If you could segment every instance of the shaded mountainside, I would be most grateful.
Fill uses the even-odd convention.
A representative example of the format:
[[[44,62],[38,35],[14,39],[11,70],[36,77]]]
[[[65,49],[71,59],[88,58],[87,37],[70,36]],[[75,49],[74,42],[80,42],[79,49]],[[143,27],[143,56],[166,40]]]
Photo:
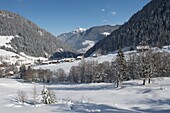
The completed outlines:
[[[54,36],[48,32],[40,28],[36,25],[30,21],[20,16],[19,15],[8,11],[0,10],[0,36],[13,36],[15,37],[11,40],[10,44],[12,47],[11,51],[12,50],[13,50],[18,53],[22,52],[28,55],[33,56],[40,57],[40,56],[44,57],[55,52],[57,48],[63,48],[67,50],[68,50],[71,48],[65,45],[67,44],[65,44]],[[5,48],[3,49],[8,49],[9,51],[9,48]]]
[[[86,30],[86,29],[79,28],[71,32],[62,34],[58,36],[57,37],[65,42],[70,44],[71,45],[77,50],[80,52],[85,52],[87,51],[89,47],[91,47],[97,42],[105,37],[115,30],[118,29],[119,25],[113,26],[107,25],[103,25],[105,26],[98,26],[92,27]]]
[[[74,53],[69,51],[64,51],[60,52],[55,52],[52,56],[51,55],[49,59],[52,60],[59,60],[65,58],[76,58],[79,54]]]
[[[166,45],[170,44],[170,0],[152,0],[152,1],[145,6],[144,6],[142,10],[139,11],[131,17],[129,21],[123,25],[118,29],[114,31],[107,37],[101,40],[97,43],[90,49],[86,52],[85,57],[89,56],[96,51],[101,50],[102,50],[102,54],[106,54],[113,51],[118,49],[120,47],[124,48],[125,47],[131,47],[135,48],[140,42],[145,41],[151,46],[155,46],[158,43],[162,45]]]

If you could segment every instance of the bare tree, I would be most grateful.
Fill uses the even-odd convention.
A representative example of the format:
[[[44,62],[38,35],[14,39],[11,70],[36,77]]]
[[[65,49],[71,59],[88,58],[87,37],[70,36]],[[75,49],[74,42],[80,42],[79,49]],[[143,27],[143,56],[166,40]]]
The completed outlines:
[[[77,66],[72,66],[70,70],[69,77],[70,75],[70,81],[73,81],[75,83],[79,83],[80,76],[79,67]]]
[[[19,90],[18,89],[17,96],[18,102],[20,102],[24,105],[25,102],[27,101],[28,97],[25,91]]]
[[[79,64],[80,70],[80,77],[81,75],[80,79],[81,83],[84,83],[85,81],[85,72],[86,62],[84,58],[83,58]]]
[[[38,102],[39,100],[38,96],[39,98],[39,92],[38,94],[37,90],[35,83],[32,90],[33,99],[33,103],[35,107]]]
[[[57,70],[59,82],[62,82],[66,81],[66,76],[67,76],[65,72],[62,68],[60,68]]]
[[[132,80],[136,79],[139,79],[140,77],[137,72],[137,64],[136,60],[137,56],[136,54],[130,54],[128,55],[127,66],[127,75],[129,79],[134,79]]]

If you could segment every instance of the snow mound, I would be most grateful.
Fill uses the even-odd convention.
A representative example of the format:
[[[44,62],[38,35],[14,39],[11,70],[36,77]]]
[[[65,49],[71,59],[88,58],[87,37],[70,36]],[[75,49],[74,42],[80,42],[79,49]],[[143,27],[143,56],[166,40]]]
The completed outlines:
[[[101,35],[107,36],[111,34],[108,32],[104,32],[100,34],[103,34]]]
[[[79,49],[78,52],[83,53],[84,53],[88,50],[95,45],[95,42],[90,40],[84,40],[86,41],[82,42],[82,45],[86,46],[87,44],[87,47],[85,48]]]
[[[79,27],[73,31],[76,33],[81,33],[87,30],[85,28],[81,28]]]
[[[0,46],[4,46],[10,48],[12,48],[10,44],[11,40],[15,37],[13,36],[0,36],[0,41],[1,39],[0,44]]]

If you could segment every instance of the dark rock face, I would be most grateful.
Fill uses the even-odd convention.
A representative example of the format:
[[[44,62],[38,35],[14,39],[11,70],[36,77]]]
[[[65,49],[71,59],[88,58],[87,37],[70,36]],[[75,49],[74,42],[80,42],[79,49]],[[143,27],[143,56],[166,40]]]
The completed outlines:
[[[118,29],[114,31],[107,37],[101,40],[97,43],[92,48],[87,51],[85,55],[86,57],[90,55],[99,49],[102,50],[102,54],[106,54],[113,51],[118,49],[120,47],[122,48],[127,47],[131,47],[135,48],[139,43],[143,41],[147,42],[150,46],[154,46],[158,43],[162,45],[165,45],[170,44],[170,0],[152,0],[152,1],[145,6],[144,6],[142,10],[139,11],[131,17],[129,21],[123,25]]]
[[[28,55],[33,56],[40,57],[40,56],[44,57],[45,56],[53,53],[59,48],[63,48],[67,50],[70,50],[70,47],[65,44],[60,40],[48,32],[40,28],[36,25],[30,21],[20,16],[19,15],[8,11],[0,10],[0,35],[3,36],[14,36],[16,37],[12,39],[10,44],[13,48],[13,51],[16,52],[23,52]],[[7,47],[6,49],[8,49]]]

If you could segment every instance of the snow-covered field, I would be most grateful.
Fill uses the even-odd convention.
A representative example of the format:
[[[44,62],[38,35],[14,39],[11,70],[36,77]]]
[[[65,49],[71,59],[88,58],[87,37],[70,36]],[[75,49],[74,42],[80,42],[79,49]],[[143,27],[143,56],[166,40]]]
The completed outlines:
[[[50,69],[51,71],[55,71],[60,68],[65,69],[63,70],[67,73],[69,73],[70,70],[72,66],[77,66],[81,61],[82,60],[77,60],[73,62],[65,62],[57,64],[53,64],[43,65],[39,65],[32,67],[35,69]],[[116,58],[116,56],[115,58],[116,54],[110,54],[108,55],[103,55],[95,58],[91,57],[85,58],[86,61],[94,61],[92,60],[97,61],[100,63],[104,62],[105,61],[109,61],[110,62]]]
[[[22,83],[15,79],[8,79],[2,78],[4,79],[0,79],[0,113],[133,113],[170,113],[170,78],[165,78],[161,79],[156,78],[151,84],[147,84],[146,86],[142,86],[142,80],[136,80],[124,82],[120,88],[115,88],[113,83],[102,83],[80,84],[67,84],[45,85],[54,91],[56,95],[58,103],[50,105],[38,104],[35,108],[35,106],[28,103],[32,100],[32,91],[34,84],[28,83]],[[24,105],[18,103],[16,99],[18,90],[22,90],[26,92],[28,97],[28,102]],[[35,84],[39,93],[43,90],[43,84]]]
[[[50,69],[51,71],[55,71],[60,68],[65,69],[63,70],[67,73],[69,73],[70,70],[72,66],[77,66],[81,61],[82,60],[77,60],[73,62],[65,62],[57,64],[40,65],[35,66],[32,68],[37,69]],[[116,58],[117,53],[113,54],[103,55],[102,56],[94,57],[89,57],[84,59],[87,61],[98,61],[98,63],[101,63],[106,61],[111,62],[115,60]],[[125,52],[126,57],[127,55],[128,54],[132,52],[126,52]],[[133,52],[135,51],[131,51]]]
[[[0,78],[0,113],[55,113],[113,113],[155,113],[170,113],[170,78],[166,78],[160,79],[157,78],[153,80],[151,84],[147,84],[146,86],[142,86],[142,80],[127,81],[122,84],[121,88],[115,88],[113,83],[101,83],[79,84],[61,84],[45,85],[50,89],[54,90],[56,94],[57,100],[56,104],[49,105],[39,104],[35,107],[34,105],[30,104],[33,99],[32,91],[34,83],[23,83],[16,79],[10,79]],[[40,68],[45,69],[49,69],[53,71],[59,68],[62,68],[68,73],[71,67],[78,65],[80,61],[76,61],[69,63],[65,63],[45,65],[37,66],[33,67],[36,69]],[[96,60],[100,63],[106,61],[111,61],[115,59],[116,54],[109,54],[107,55],[100,56],[96,58],[91,57],[85,59],[87,60]],[[22,90],[26,92],[28,97],[28,101],[23,105],[17,102],[17,94],[18,90]],[[8,55],[15,56],[15,54],[0,49],[0,55]],[[36,86],[39,93],[40,94],[42,90],[44,85],[35,83]],[[41,99],[41,94],[39,96],[39,102]],[[125,55],[129,54],[131,52],[126,52]],[[169,51],[169,50],[165,48],[165,51]],[[24,54],[21,55],[24,56]]]

